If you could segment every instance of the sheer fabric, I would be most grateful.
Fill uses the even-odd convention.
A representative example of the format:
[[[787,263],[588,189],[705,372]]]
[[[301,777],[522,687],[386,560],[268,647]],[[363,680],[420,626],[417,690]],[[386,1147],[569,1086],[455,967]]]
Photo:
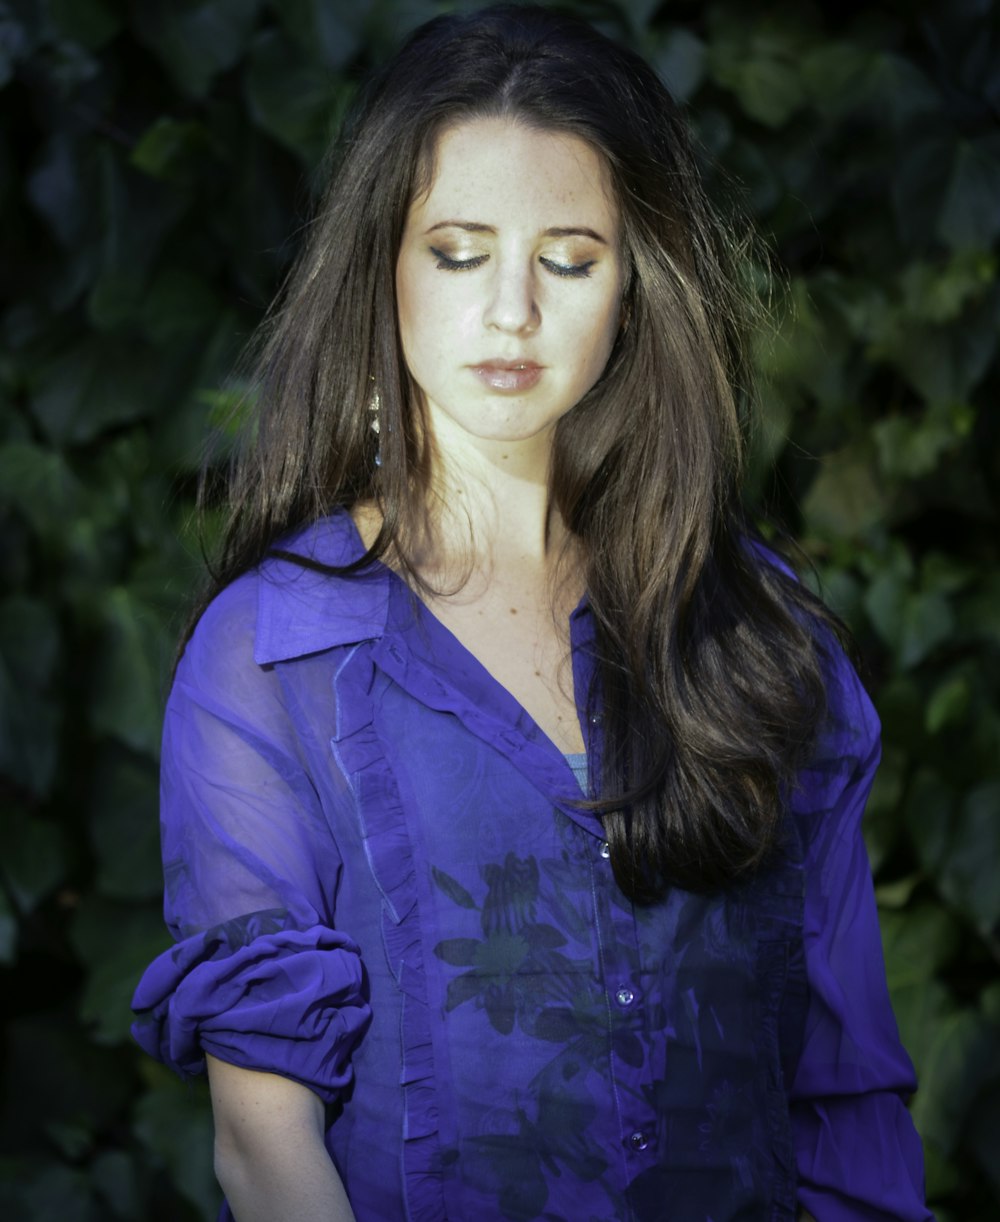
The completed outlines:
[[[599,820],[575,806],[581,792],[574,770],[519,705],[385,567],[336,580],[276,559],[228,587],[206,611],[181,662],[165,720],[162,807],[167,922],[178,944],[150,965],[136,993],[136,1037],[147,1050],[186,1075],[201,1071],[205,1051],[239,1065],[284,1074],[312,1088],[330,1105],[327,1143],[360,1221],[460,1219],[679,1220],[793,1219],[801,1203],[821,1222],[925,1218],[920,1146],[904,1103],[916,1085],[888,1003],[871,879],[859,826],[878,757],[878,720],[847,660],[837,654],[829,672],[830,719],[813,761],[790,797],[784,851],[771,868],[721,895],[698,896],[675,890],[654,907],[636,908],[615,887]],[[364,550],[348,516],[339,513],[287,543],[302,554],[342,565]],[[571,617],[575,688],[588,691],[593,623],[584,600]],[[591,756],[600,751],[600,719],[583,727]]]

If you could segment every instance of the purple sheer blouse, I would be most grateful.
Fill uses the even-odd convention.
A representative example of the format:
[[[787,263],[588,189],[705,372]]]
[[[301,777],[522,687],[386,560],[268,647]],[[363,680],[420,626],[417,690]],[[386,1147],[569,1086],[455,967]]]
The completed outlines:
[[[751,881],[710,897],[672,890],[659,905],[634,907],[615,886],[599,819],[578,807],[582,789],[572,767],[516,702],[386,567],[336,579],[275,559],[226,588],[203,616],[178,670],[166,713],[162,770],[162,814],[167,923],[177,943],[147,969],[135,995],[136,1039],[182,1075],[201,1072],[206,1052],[236,1065],[283,1074],[312,1088],[328,1105],[327,1144],[360,1222],[481,1218],[724,1222],[728,1219],[793,1219],[802,1205],[820,1222],[926,1220],[920,1145],[904,1103],[916,1084],[889,1005],[870,873],[859,824],[878,758],[878,720],[850,665],[839,652],[829,663],[829,722],[789,801],[786,843],[778,860]],[[309,528],[287,546],[328,563],[345,564],[364,550],[349,518],[342,513]],[[589,690],[593,628],[585,601],[571,618],[575,691]],[[583,726],[592,756],[600,750],[599,716]]]

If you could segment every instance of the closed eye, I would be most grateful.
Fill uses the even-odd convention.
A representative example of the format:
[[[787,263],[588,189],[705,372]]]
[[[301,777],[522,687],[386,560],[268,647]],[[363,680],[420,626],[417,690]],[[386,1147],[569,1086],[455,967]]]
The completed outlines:
[[[437,259],[437,267],[444,270],[455,271],[469,270],[479,266],[486,262],[489,256],[485,254],[462,260],[451,258],[438,249],[431,247],[431,252]]]
[[[577,265],[565,265],[557,263],[542,256],[539,261],[553,274],[564,277],[586,277],[590,275],[590,269],[594,266],[595,260],[591,260]]]

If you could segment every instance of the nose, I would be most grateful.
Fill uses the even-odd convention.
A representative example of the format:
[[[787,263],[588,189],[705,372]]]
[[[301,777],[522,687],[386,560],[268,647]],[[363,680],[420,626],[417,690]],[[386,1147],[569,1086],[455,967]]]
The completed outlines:
[[[542,320],[536,296],[537,285],[531,261],[498,257],[490,284],[490,291],[484,314],[484,322],[488,328],[511,334],[529,334],[536,331]]]

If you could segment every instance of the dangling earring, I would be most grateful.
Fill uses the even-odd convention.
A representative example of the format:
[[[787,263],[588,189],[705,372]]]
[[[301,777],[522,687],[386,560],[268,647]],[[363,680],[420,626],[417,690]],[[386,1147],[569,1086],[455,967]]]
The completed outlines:
[[[373,374],[370,379],[372,383],[372,389],[367,408],[369,415],[369,423],[371,430],[380,441],[380,418],[381,402]],[[380,443],[376,448],[375,461],[376,468],[381,466]]]

